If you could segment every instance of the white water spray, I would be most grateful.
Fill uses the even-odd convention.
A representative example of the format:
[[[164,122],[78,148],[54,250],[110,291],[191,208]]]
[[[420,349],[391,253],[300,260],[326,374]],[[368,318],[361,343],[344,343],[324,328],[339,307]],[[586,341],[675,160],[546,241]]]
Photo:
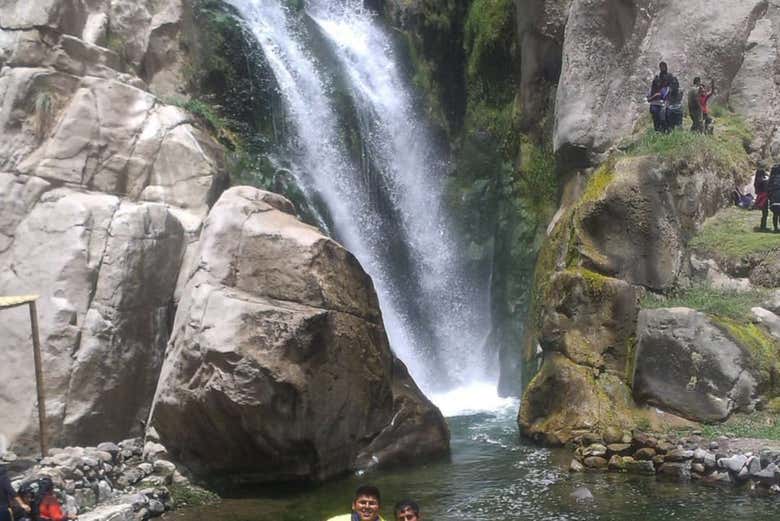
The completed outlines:
[[[275,0],[229,0],[239,11],[262,48],[277,81],[287,113],[296,134],[295,175],[304,189],[318,194],[327,207],[336,236],[358,258],[375,283],[390,344],[425,391],[442,390],[481,380],[496,380],[489,370],[494,366],[483,346],[490,325],[487,280],[477,280],[468,273],[464,247],[454,237],[443,200],[446,164],[435,153],[425,125],[414,111],[408,88],[396,62],[391,39],[359,0],[312,0],[303,14],[282,6]],[[370,193],[374,188],[351,158],[340,133],[330,77],[341,74],[349,88],[352,103],[359,117],[364,154],[380,178],[375,182],[392,208],[387,213],[376,207]],[[307,46],[318,39],[324,41],[337,62],[337,71],[327,71]],[[399,252],[392,251],[390,237],[403,243],[407,258],[401,274],[397,268]],[[309,34],[311,21],[319,34]]]

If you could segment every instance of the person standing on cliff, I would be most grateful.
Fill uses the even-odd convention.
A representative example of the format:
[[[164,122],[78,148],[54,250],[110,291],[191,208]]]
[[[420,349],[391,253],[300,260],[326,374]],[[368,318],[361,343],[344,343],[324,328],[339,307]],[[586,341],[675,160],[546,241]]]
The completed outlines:
[[[757,209],[761,210],[762,214],[759,231],[768,231],[767,222],[769,206],[767,189],[768,181],[767,174],[763,169],[759,168],[756,172],[754,179],[754,188],[756,195],[754,206]]]
[[[682,101],[683,103],[683,96],[678,79],[672,74],[667,75],[668,80],[669,92],[667,99],[666,114],[666,130],[671,131],[682,126],[683,116]]]
[[[767,183],[768,202],[769,208],[773,214],[773,228],[775,233],[780,233],[780,164],[777,164],[772,167],[769,179]]]
[[[332,517],[327,521],[384,521],[380,514],[381,499],[379,489],[370,485],[364,485],[357,488],[355,493],[352,505],[352,513]]]
[[[700,77],[695,77],[693,81],[693,86],[689,89],[687,98],[689,115],[692,121],[691,131],[702,133],[704,132],[703,118],[700,101],[701,87],[701,81]]]
[[[708,104],[710,99],[715,95],[716,91],[714,80],[712,80],[709,88],[700,85],[700,91],[699,100],[701,108],[703,121],[704,123],[703,130],[705,134],[713,134],[713,129],[712,124],[713,120],[709,115],[709,111]]]
[[[668,65],[664,62],[659,63],[659,74],[654,77],[647,98],[650,105],[650,111],[653,121],[655,131],[663,133],[666,129],[666,105],[665,92],[668,97]]]

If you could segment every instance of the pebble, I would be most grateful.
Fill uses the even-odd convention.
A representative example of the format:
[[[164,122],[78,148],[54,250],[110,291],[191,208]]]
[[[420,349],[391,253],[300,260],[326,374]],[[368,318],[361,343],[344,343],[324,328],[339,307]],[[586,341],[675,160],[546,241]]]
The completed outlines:
[[[578,502],[583,501],[593,501],[594,497],[592,493],[588,488],[584,487],[579,487],[570,493],[570,497]]]

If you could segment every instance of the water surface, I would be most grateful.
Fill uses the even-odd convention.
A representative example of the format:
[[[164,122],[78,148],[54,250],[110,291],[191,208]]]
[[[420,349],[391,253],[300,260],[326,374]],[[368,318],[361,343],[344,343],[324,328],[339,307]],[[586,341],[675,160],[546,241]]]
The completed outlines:
[[[393,502],[407,496],[416,499],[422,506],[426,521],[447,520],[501,521],[520,520],[549,521],[594,520],[666,521],[671,520],[764,520],[780,518],[780,499],[754,496],[746,491],[694,483],[683,485],[658,481],[653,477],[612,474],[569,474],[567,468],[571,455],[565,450],[552,450],[535,446],[519,439],[515,419],[517,407],[516,403],[505,405],[496,412],[449,418],[452,440],[452,455],[450,460],[413,467],[377,472],[363,476],[353,476],[308,489],[275,489],[256,491],[252,497],[229,499],[214,507],[178,512],[166,517],[173,520],[212,519],[226,521],[295,520],[319,521],[348,510],[351,494],[360,483],[369,482],[377,485],[383,493],[384,516],[390,519]],[[589,487],[595,501],[580,504],[569,498],[570,493],[579,486]]]

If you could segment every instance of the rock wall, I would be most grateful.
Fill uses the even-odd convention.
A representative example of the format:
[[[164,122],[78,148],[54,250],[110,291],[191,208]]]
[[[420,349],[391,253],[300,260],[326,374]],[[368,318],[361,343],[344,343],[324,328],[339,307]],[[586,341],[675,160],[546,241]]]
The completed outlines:
[[[144,2],[43,0],[32,2],[0,2],[0,252],[0,294],[37,294],[51,446],[84,445],[143,434],[166,353],[170,350],[153,415],[176,452],[198,470],[255,473],[263,480],[288,478],[321,479],[355,468],[447,453],[448,432],[441,414],[424,398],[388,346],[372,284],[355,259],[339,245],[296,220],[291,202],[277,195],[239,187],[219,198],[228,184],[225,151],[192,113],[166,103],[158,96],[183,93],[189,25],[187,4],[174,0]],[[38,433],[29,318],[25,307],[3,312],[0,334],[4,363],[0,365],[0,430],[16,452],[34,452]],[[211,386],[205,372],[217,368],[231,384]],[[197,411],[191,431],[180,432],[180,416]],[[181,377],[194,386],[193,397],[182,396]],[[205,356],[202,369],[195,362],[200,348]],[[218,440],[219,450],[203,452]]]
[[[698,320],[651,320],[650,310],[640,312],[641,300],[646,293],[671,294],[700,279],[689,243],[706,219],[728,204],[733,187],[745,185],[752,165],[777,161],[777,65],[778,4],[774,2],[722,2],[714,12],[708,4],[611,0],[575,0],[571,2],[520,2],[519,20],[525,19],[533,38],[542,39],[549,50],[559,42],[563,59],[556,95],[553,143],[562,184],[560,208],[551,222],[536,267],[532,312],[526,324],[525,363],[542,367],[526,389],[518,420],[523,433],[548,443],[564,443],[586,432],[625,428],[656,418],[647,403],[694,420],[711,421],[723,419],[735,410],[747,411],[767,396],[774,382],[774,358],[760,353],[773,345],[766,324],[749,331],[750,342],[738,325],[688,309]],[[740,134],[728,145],[730,158],[683,148],[635,153],[631,144],[646,127],[646,89],[663,59],[686,90],[695,76],[715,80],[719,90],[716,101],[737,113],[716,123],[716,135]],[[776,287],[767,277],[769,260],[755,259],[755,282],[765,287]],[[705,333],[730,348],[715,357],[702,342]],[[736,131],[733,118],[744,120],[749,132]],[[676,359],[674,370],[663,370],[660,360]],[[756,308],[772,322],[771,312]],[[739,287],[750,289],[749,281]]]
[[[146,12],[146,6],[119,2],[51,2],[13,2],[3,7],[0,22],[0,130],[0,294],[40,294],[38,305],[47,398],[49,436],[54,444],[88,443],[142,433],[173,318],[173,294],[181,261],[209,207],[225,183],[223,151],[209,135],[200,130],[189,113],[163,103],[150,92],[146,80],[134,73],[151,51],[145,36],[131,54],[109,49],[110,30],[138,35],[156,31],[152,16],[126,21],[119,13],[129,9]],[[37,432],[33,370],[28,312],[22,308],[6,311],[0,327],[0,349],[8,356],[0,371],[5,383],[0,394],[2,431],[19,450],[32,449]],[[173,10],[172,3],[156,3],[161,12]]]
[[[633,131],[640,115],[646,111],[645,93],[661,60],[666,61],[685,89],[696,75],[707,81],[714,79],[719,87],[718,101],[727,102],[764,128],[753,146],[760,151],[775,139],[777,116],[777,35],[780,30],[777,2],[732,0],[720,2],[716,10],[706,1],[687,2],[630,0],[574,0],[570,6],[563,44],[563,65],[557,94],[554,139],[555,149],[567,158],[570,165],[579,166],[601,158],[613,144]],[[780,152],[775,145],[773,154]]]

